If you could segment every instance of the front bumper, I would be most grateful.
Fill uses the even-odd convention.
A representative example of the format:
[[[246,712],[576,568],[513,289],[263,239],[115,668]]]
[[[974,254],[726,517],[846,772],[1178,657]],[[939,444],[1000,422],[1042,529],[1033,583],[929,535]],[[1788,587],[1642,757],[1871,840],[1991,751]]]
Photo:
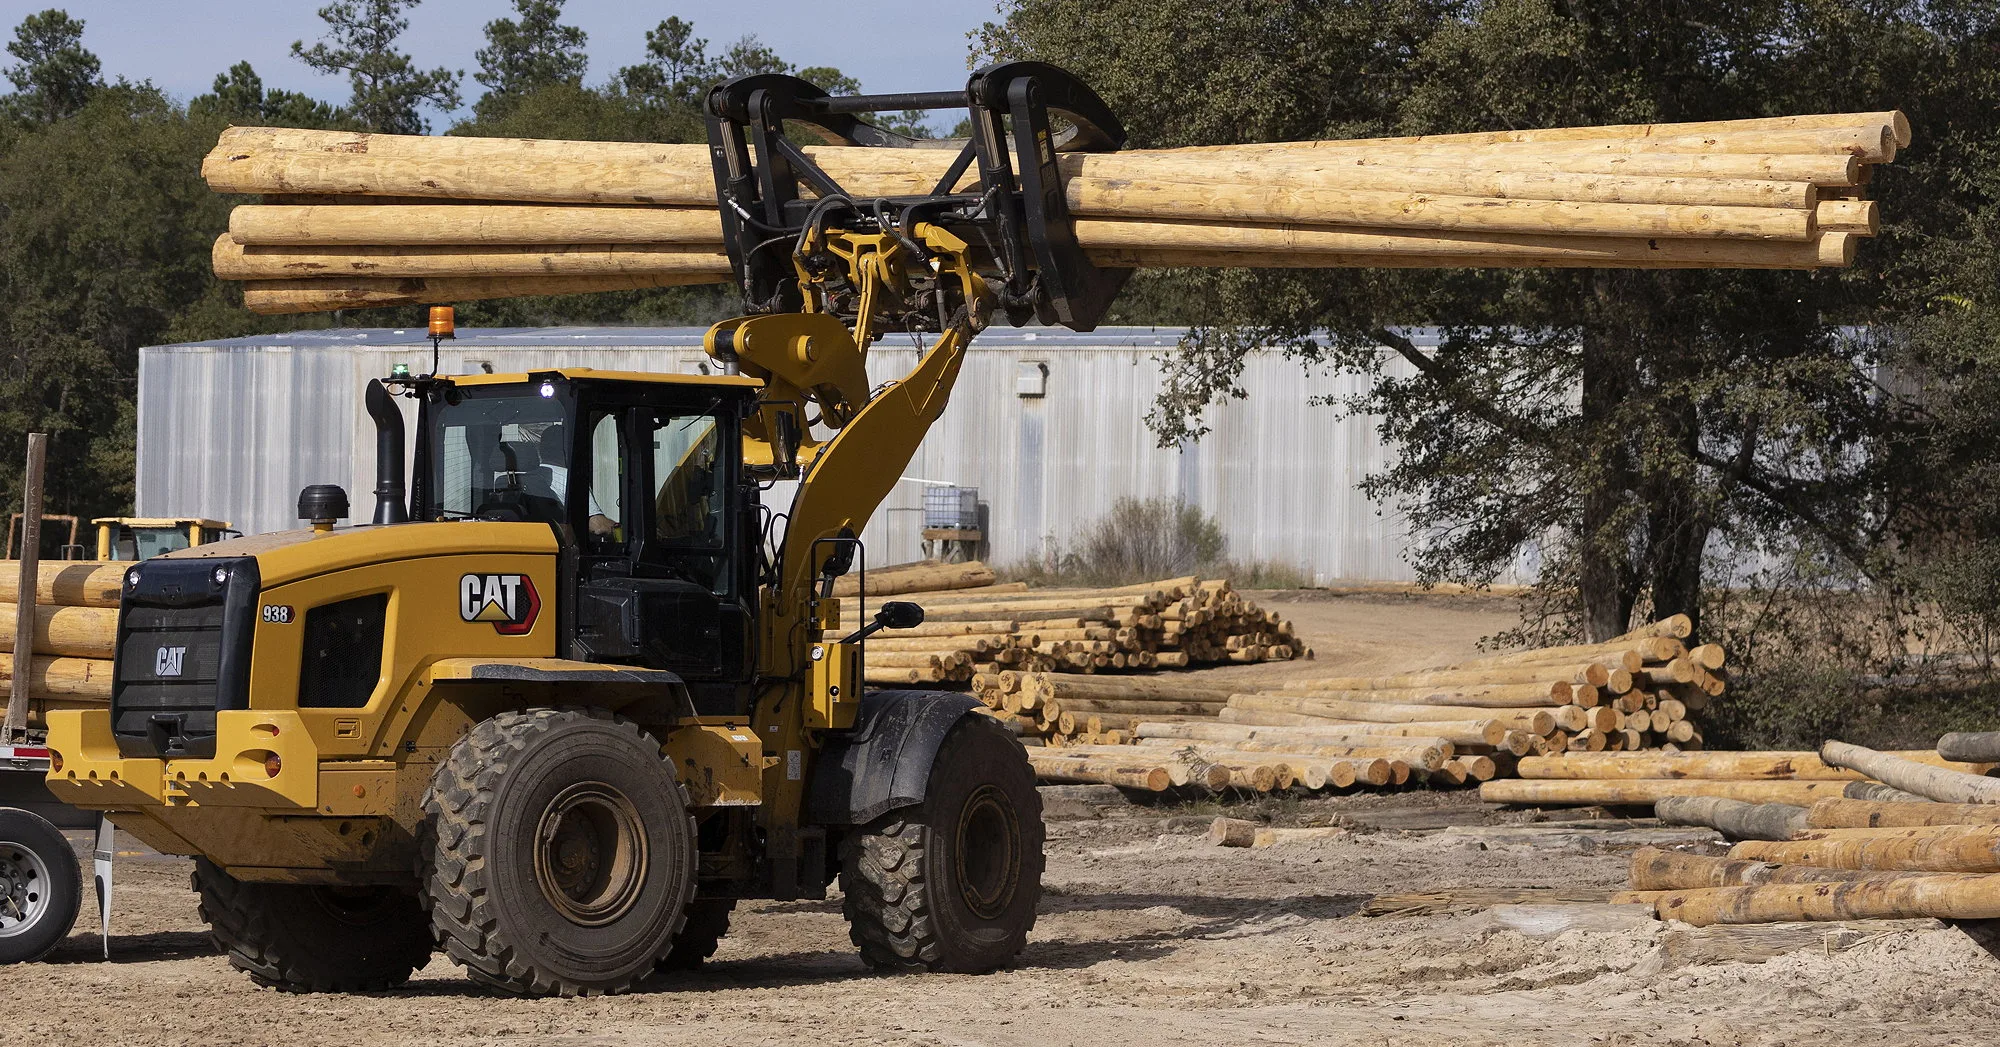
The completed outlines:
[[[194,805],[295,810],[316,808],[319,798],[319,754],[308,730],[296,711],[222,710],[217,713],[216,754],[213,758],[153,759],[123,757],[118,750],[109,710],[56,710],[49,713],[48,747],[55,754],[47,784],[58,799],[85,809],[116,810]],[[268,759],[279,757],[278,774],[269,774]]]

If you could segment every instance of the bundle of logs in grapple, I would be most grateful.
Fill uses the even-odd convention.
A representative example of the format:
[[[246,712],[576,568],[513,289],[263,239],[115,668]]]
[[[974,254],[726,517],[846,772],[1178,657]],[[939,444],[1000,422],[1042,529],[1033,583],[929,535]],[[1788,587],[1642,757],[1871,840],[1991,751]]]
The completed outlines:
[[[1875,203],[1861,198],[1871,172],[1909,142],[1909,124],[1898,112],[1069,154],[1060,161],[1076,238],[1104,266],[1815,268],[1845,266],[1880,223]],[[270,313],[657,287],[728,280],[707,146],[408,136],[266,128],[230,128],[203,164],[203,174],[215,191],[265,197],[237,208],[213,252],[217,276],[245,282],[246,305]],[[953,150],[816,147],[806,152],[855,199],[927,192],[952,164]]]
[[[974,693],[1020,734],[1041,741],[1029,754],[1043,778],[1147,788],[1191,784],[1254,790],[1395,785],[1415,779],[1446,786],[1491,779],[1533,755],[1655,749],[1668,753],[1698,748],[1702,738],[1689,717],[1725,691],[1722,648],[1684,645],[1692,623],[1675,615],[1603,644],[1536,649],[1391,676],[1307,678],[1256,692],[1203,676],[1081,679],[1008,672],[974,676]]]
[[[32,662],[30,669],[28,719],[30,726],[42,727],[47,710],[104,706],[110,701],[121,582],[126,564],[70,561],[40,565]],[[13,651],[19,588],[19,574],[11,568],[0,572],[0,651]],[[18,668],[11,654],[0,653],[0,694],[9,686]]]
[[[837,581],[834,595],[842,599],[842,621],[859,621],[883,599],[906,598],[925,606],[926,621],[915,628],[882,632],[867,643],[866,676],[870,684],[962,683],[1004,672],[1086,673],[1279,660],[1310,656],[1293,635],[1290,623],[1262,610],[1231,589],[1228,581],[1187,577],[1123,587],[1030,589],[1023,583],[996,584],[993,571],[982,563],[948,564],[924,562],[868,572],[866,602],[861,597],[858,578]]]

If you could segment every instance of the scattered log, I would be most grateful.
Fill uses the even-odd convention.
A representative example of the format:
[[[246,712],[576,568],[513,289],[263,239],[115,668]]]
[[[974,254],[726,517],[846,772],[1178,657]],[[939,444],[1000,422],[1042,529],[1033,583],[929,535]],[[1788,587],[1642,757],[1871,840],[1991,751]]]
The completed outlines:
[[[1164,791],[1172,784],[1168,770],[1162,766],[1146,763],[1141,759],[1145,754],[1136,752],[1130,762],[1085,756],[1067,755],[1063,749],[1032,750],[1027,751],[1027,758],[1038,779],[1051,782],[1094,783],[1113,785],[1155,792]]]
[[[1210,843],[1217,846],[1244,848],[1252,846],[1258,832],[1263,826],[1256,822],[1226,817],[1217,817],[1211,824],[1207,837]]]
[[[1656,900],[1655,911],[1660,917],[1697,925],[1926,917],[1955,920],[2000,918],[2000,876],[1959,874],[1902,877],[1892,879],[1810,884],[1769,884],[1673,892]]]
[[[1936,745],[1937,754],[1946,760],[1969,762],[2000,763],[2000,732],[1955,732],[1941,736]]]
[[[1656,816],[1666,824],[1709,826],[1734,839],[1767,840],[1786,840],[1805,827],[1805,807],[1774,803],[1753,803],[1716,796],[1679,796],[1662,798],[1655,805]]]
[[[1837,741],[1828,741],[1821,746],[1821,758],[1831,765],[1851,768],[1890,786],[1937,801],[1952,803],[2000,803],[2000,781],[1952,770],[1929,766],[1888,754]]]
[[[2000,825],[2000,805],[1972,804],[1890,802],[1831,798],[1817,801],[1807,809],[1806,827],[1813,829],[1863,828],[1960,825]]]
[[[1894,878],[1910,873],[1840,869],[1701,855],[1646,846],[1634,852],[1631,862],[1630,884],[1634,891],[1666,891],[1776,883],[1812,883]]]
[[[1733,847],[1729,857],[1782,863],[1852,869],[1960,872],[2000,872],[2000,827],[1966,827],[1963,831],[1944,836],[1895,837],[1889,836],[1784,842],[1746,841]]]
[[[1758,803],[1783,803],[1803,806],[1819,798],[1841,795],[1841,788],[1848,783],[1797,781],[1664,780],[1551,780],[1511,779],[1490,781],[1481,785],[1481,799],[1486,802],[1534,805],[1654,804],[1668,796],[1718,796]]]

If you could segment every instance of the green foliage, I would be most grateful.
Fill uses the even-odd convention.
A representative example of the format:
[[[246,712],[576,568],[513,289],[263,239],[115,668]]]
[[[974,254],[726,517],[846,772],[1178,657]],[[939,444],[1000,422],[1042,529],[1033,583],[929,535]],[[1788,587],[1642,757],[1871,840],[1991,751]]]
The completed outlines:
[[[429,130],[420,110],[428,104],[446,110],[458,107],[461,73],[444,68],[419,70],[409,56],[395,49],[396,40],[410,25],[402,13],[422,0],[337,0],[317,12],[328,25],[327,37],[309,48],[300,40],[292,45],[291,54],[319,72],[347,75],[353,92],[346,109],[363,128],[384,133],[421,134]]]
[[[236,64],[215,79],[211,92],[191,99],[188,104],[188,116],[198,120],[216,119],[232,125],[322,128],[340,128],[350,123],[344,111],[302,93],[274,88],[266,89],[250,62],[244,61]]]
[[[191,122],[155,89],[121,83],[96,90],[80,111],[59,122],[27,129],[13,137],[0,164],[0,211],[8,216],[0,232],[0,431],[11,435],[0,458],[0,497],[18,502],[19,434],[33,430],[51,433],[48,495],[51,511],[101,515],[128,507],[132,488],[133,401],[138,346],[162,341],[176,313],[215,284],[207,266],[210,242],[226,222],[226,205],[193,176],[202,155],[213,144],[216,125]]]
[[[7,68],[6,74],[18,92],[13,98],[11,108],[24,119],[45,124],[71,116],[82,109],[94,91],[102,86],[99,59],[82,45],[84,23],[56,8],[26,17],[15,30],[15,37],[5,50],[21,64]]]
[[[646,60],[638,64],[622,68],[614,79],[614,88],[628,96],[644,100],[656,106],[677,104],[691,109],[699,105],[702,92],[718,78],[717,64],[707,55],[708,40],[694,36],[693,24],[678,17],[669,17],[646,33]]]
[[[519,20],[501,18],[488,23],[484,30],[488,45],[475,53],[481,69],[473,77],[488,89],[473,107],[482,119],[505,114],[523,95],[551,85],[581,86],[589,61],[583,49],[588,36],[581,28],[560,24],[564,0],[513,0]]]

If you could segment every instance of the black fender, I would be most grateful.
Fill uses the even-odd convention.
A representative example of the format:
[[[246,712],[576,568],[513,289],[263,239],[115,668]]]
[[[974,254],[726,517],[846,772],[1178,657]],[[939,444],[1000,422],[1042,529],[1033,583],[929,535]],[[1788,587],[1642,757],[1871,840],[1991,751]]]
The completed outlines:
[[[962,692],[899,690],[871,692],[863,696],[854,729],[829,734],[829,741],[817,759],[807,798],[806,821],[823,826],[849,826],[865,824],[892,810],[923,803],[934,758],[953,725],[979,707],[979,703]]]

